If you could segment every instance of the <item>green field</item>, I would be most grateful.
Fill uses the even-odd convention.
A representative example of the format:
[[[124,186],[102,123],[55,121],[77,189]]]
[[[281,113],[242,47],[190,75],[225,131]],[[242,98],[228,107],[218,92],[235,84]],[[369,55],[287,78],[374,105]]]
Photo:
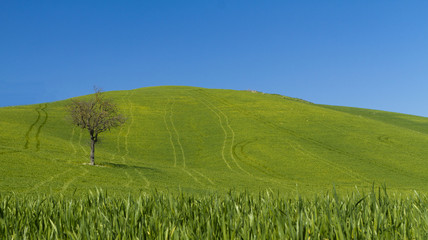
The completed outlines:
[[[106,96],[114,99],[128,119],[124,126],[100,135],[101,142],[96,145],[95,160],[98,166],[85,165],[89,160],[89,135],[86,131],[72,126],[64,107],[70,100],[32,105],[0,108],[0,192],[23,194],[46,193],[79,194],[98,187],[112,194],[136,193],[155,190],[204,194],[215,192],[225,192],[231,189],[254,192],[270,189],[284,193],[309,195],[324,193],[334,186],[342,193],[370,189],[372,185],[386,184],[390,192],[408,193],[414,190],[424,193],[428,191],[428,118],[371,110],[319,105],[283,96],[246,91],[220,90],[189,87],[153,87],[124,91],[105,92]]]
[[[155,192],[138,194],[138,196],[112,197],[101,191],[91,192],[80,198],[45,195],[18,197],[14,195],[0,196],[0,239],[7,239],[428,239],[428,197],[415,194],[410,196],[390,195],[383,189],[373,189],[369,193],[357,192],[345,196],[337,195],[333,188],[332,193],[308,198],[296,196],[292,197],[268,191],[256,194],[232,191],[226,194],[208,194],[201,196],[190,195],[185,193],[176,194]]]

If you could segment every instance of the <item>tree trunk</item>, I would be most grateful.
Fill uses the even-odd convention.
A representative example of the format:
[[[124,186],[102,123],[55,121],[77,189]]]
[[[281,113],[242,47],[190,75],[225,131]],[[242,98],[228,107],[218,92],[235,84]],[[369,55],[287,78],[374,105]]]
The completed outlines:
[[[91,137],[91,156],[90,154],[91,163],[89,164],[94,165],[95,165],[94,158],[95,147],[95,143],[96,141],[94,137]]]

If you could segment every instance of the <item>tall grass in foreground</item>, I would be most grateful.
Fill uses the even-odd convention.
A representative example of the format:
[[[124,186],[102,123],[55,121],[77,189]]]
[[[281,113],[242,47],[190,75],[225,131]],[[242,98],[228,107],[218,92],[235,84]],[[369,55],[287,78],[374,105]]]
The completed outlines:
[[[138,239],[290,239],[428,239],[428,198],[415,193],[411,196],[389,196],[385,190],[365,194],[355,193],[345,196],[339,196],[335,193],[309,198],[294,197],[288,198],[268,191],[257,195],[248,193],[231,192],[225,195],[217,194],[198,196],[183,194],[175,194],[154,192],[137,196],[119,197],[110,197],[102,191],[90,192],[82,198],[72,198],[61,196],[32,196],[4,195],[0,196],[0,239],[7,239]]]

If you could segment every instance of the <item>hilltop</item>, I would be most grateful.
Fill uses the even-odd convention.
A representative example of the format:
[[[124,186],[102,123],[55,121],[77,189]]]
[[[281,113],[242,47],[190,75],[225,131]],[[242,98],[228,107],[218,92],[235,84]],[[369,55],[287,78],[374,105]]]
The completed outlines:
[[[96,147],[96,167],[84,165],[89,159],[89,134],[71,125],[64,107],[70,100],[32,105],[0,108],[0,192],[32,193],[37,192],[52,192],[69,193],[84,191],[98,187],[117,193],[145,191],[151,189],[194,192],[224,191],[231,189],[261,190],[268,188],[284,192],[315,193],[328,191],[334,185],[340,189],[370,188],[374,184],[386,184],[391,191],[427,191],[428,173],[428,118],[373,110],[320,105],[279,95],[265,94],[257,92],[169,86],[144,88],[127,91],[105,92],[106,96],[114,99],[128,119],[126,125],[101,135],[101,141]]]

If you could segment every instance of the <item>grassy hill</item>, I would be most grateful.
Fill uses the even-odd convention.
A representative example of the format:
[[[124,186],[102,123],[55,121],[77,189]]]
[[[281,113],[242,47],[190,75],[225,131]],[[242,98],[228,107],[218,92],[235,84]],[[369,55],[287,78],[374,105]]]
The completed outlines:
[[[281,191],[305,193],[325,192],[334,185],[339,189],[347,190],[368,188],[373,184],[386,184],[390,190],[404,192],[415,190],[426,192],[428,188],[428,118],[371,110],[320,105],[282,96],[245,91],[219,90],[188,87],[153,87],[124,91],[105,92],[107,96],[114,99],[128,119],[126,125],[101,135],[101,141],[96,147],[95,161],[99,166],[83,165],[89,161],[89,133],[71,125],[64,108],[69,100],[33,105],[0,108],[0,192],[34,193],[39,192],[58,192],[66,194],[85,191],[98,187],[117,193],[145,191],[151,189],[194,192],[226,191],[231,188],[253,191],[269,188]]]

